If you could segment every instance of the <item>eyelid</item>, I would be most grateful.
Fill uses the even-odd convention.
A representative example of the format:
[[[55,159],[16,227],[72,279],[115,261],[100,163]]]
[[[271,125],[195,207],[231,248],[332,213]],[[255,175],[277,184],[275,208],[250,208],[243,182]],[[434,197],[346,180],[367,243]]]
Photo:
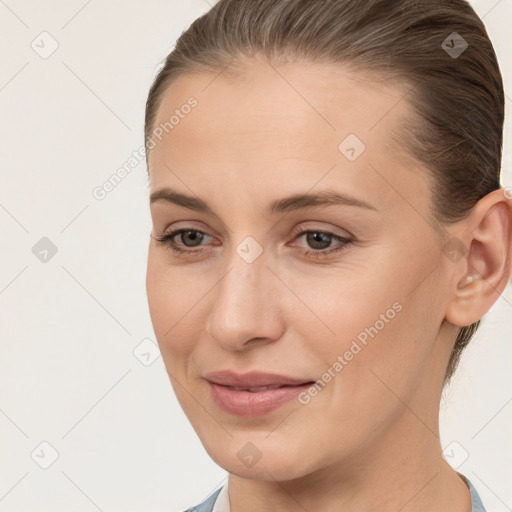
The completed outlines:
[[[211,234],[209,230],[203,227],[198,227],[192,224],[193,221],[179,221],[181,222],[174,223],[165,228],[162,232],[162,237],[173,234],[174,233],[175,235],[181,231],[193,231],[198,232],[213,239],[217,238]]]
[[[317,222],[313,224],[315,225],[310,226],[302,224],[298,226],[292,230],[292,236],[302,235],[305,232],[318,232],[331,234],[344,239],[348,239],[355,240],[356,237],[350,232],[347,230],[332,226],[320,227]]]

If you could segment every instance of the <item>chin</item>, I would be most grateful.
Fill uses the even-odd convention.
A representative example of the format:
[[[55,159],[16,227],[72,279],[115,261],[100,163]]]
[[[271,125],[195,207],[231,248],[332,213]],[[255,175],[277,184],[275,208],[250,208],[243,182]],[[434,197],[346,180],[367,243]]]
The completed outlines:
[[[303,457],[300,451],[292,446],[288,447],[284,446],[282,439],[275,439],[274,443],[267,439],[259,440],[250,435],[245,434],[241,436],[234,436],[228,446],[215,446],[206,448],[208,453],[215,463],[228,472],[242,478],[269,481],[282,481],[293,480],[306,475],[314,470],[311,458]]]

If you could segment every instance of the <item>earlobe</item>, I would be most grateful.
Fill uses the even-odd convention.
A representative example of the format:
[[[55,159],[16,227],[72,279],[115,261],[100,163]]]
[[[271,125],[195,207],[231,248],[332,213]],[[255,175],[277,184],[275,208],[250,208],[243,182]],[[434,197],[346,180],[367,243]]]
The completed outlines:
[[[511,232],[512,228],[511,213],[512,201],[508,200],[501,189],[488,194],[476,204],[471,214],[466,220],[466,225],[462,242],[468,249],[465,255],[459,263],[458,269],[462,269],[463,274],[456,278],[452,298],[447,309],[446,320],[453,324],[461,326],[470,325],[484,316],[500,296],[509,281],[512,269],[512,257]]]

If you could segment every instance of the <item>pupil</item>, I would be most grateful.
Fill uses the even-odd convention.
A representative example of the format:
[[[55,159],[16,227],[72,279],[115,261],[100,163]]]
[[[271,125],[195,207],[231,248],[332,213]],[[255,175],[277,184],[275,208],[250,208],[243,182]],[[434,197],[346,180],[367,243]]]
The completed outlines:
[[[318,248],[320,249],[325,248],[329,246],[330,237],[323,233],[314,232],[316,233],[309,234],[312,235],[312,240],[308,240],[308,244],[311,241],[314,248]],[[316,243],[320,243],[321,247],[316,247],[315,245]]]
[[[185,241],[183,238],[184,236],[191,238],[193,243],[195,241],[200,243],[200,242],[202,238],[202,234],[195,231],[187,231],[182,234],[182,240],[184,243]]]

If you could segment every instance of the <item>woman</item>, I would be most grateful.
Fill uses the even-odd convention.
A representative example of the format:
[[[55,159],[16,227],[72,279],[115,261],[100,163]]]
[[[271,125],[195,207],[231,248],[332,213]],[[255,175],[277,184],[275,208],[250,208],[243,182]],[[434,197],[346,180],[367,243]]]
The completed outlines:
[[[473,484],[444,460],[437,421],[441,394],[480,321],[505,288],[511,273],[511,200],[499,184],[504,114],[503,84],[495,53],[481,20],[465,0],[367,0],[221,0],[182,34],[153,84],[147,101],[145,130],[153,223],[147,270],[147,295],[155,334],[177,398],[210,457],[229,473],[228,483],[193,510],[204,511],[430,511],[471,512],[485,510]]]

